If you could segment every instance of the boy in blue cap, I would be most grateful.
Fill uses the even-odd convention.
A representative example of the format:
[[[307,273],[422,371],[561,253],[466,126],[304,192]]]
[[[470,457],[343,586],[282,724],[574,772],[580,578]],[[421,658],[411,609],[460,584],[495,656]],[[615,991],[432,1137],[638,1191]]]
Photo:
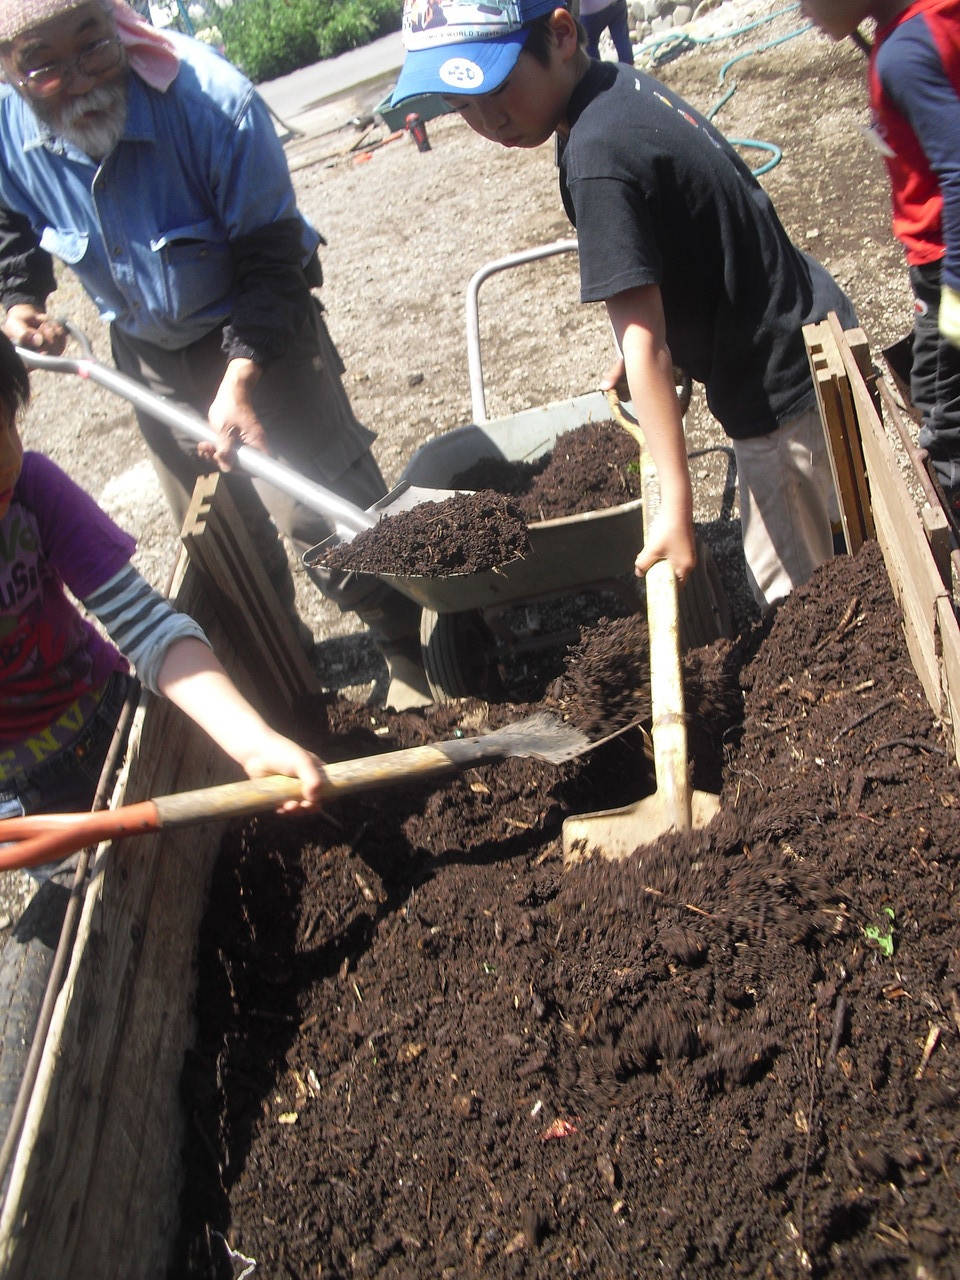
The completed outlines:
[[[955,524],[960,520],[960,0],[804,0],[803,10],[823,32],[838,40],[854,34],[863,21],[873,18],[877,31],[870,55],[869,88],[875,138],[884,156],[891,183],[894,233],[904,247],[915,304],[910,398],[923,417],[918,443],[926,449]]]
[[[475,4],[444,0],[444,25],[416,31],[404,13],[406,57],[393,97],[394,104],[419,94],[438,93],[480,134],[507,147],[535,147],[556,135],[562,201],[578,232],[582,302],[605,302],[621,352],[629,389],[661,480],[661,507],[635,564],[639,575],[665,557],[683,582],[696,563],[692,492],[681,416],[672,369],[677,364],[704,385],[709,407],[733,441],[738,468],[744,549],[751,588],[761,609],[771,607],[832,554],[833,484],[801,327],[835,311],[846,328],[857,324],[852,305],[826,270],[792,243],[765,193],[739,156],[705,118],[657,80],[630,67],[590,60],[584,49],[584,33],[564,2],[539,0]]]

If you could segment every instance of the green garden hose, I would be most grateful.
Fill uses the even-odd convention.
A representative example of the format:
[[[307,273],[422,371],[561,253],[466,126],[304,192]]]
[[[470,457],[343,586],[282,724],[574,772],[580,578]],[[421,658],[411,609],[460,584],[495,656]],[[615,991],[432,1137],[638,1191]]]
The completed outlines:
[[[799,3],[792,3],[784,8],[731,31],[712,36],[699,37],[684,33],[676,33],[665,37],[644,48],[650,51],[651,65],[656,66],[694,47],[729,39],[747,32],[799,8]],[[719,74],[719,82],[722,87],[729,69],[744,58],[766,51],[809,31],[813,24],[807,23],[801,27],[734,56],[723,65]],[[775,168],[782,158],[782,149],[775,144],[751,139],[727,138],[731,146],[762,150],[769,153],[767,161],[751,171],[756,178]],[[734,80],[705,115],[711,122],[736,90],[737,84]]]

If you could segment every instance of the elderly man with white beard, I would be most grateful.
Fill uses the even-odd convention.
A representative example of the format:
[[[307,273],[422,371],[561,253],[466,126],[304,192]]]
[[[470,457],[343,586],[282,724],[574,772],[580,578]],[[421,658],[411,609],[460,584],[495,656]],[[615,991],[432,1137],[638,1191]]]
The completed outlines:
[[[55,285],[51,254],[74,271],[109,327],[116,367],[156,393],[206,415],[220,438],[201,460],[196,445],[139,410],[138,423],[179,529],[199,473],[215,461],[220,464],[262,561],[292,619],[296,619],[293,583],[277,525],[302,552],[332,532],[325,519],[275,488],[231,469],[231,453],[240,442],[260,449],[364,508],[384,495],[386,485],[370,448],[375,435],[356,420],[341,384],[343,366],[311,289],[320,285],[319,235],[298,210],[287,163],[267,108],[246,78],[213,49],[184,35],[157,31],[122,0],[0,0],[0,229],[0,300],[8,310],[3,329],[15,343],[54,355],[63,350],[66,334],[46,309]],[[368,578],[316,572],[316,584],[344,609],[356,610],[385,656],[391,680],[385,703],[398,709],[430,701],[420,657],[417,607],[397,592]]]

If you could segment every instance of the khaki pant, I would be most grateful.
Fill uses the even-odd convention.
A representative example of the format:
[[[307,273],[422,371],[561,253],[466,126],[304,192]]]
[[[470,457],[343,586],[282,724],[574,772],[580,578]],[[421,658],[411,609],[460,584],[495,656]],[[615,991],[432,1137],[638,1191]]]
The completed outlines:
[[[816,568],[833,555],[832,524],[839,512],[819,410],[813,408],[788,421],[767,436],[732,441],[737,465],[743,542],[748,580],[757,603],[766,610],[808,579]]]

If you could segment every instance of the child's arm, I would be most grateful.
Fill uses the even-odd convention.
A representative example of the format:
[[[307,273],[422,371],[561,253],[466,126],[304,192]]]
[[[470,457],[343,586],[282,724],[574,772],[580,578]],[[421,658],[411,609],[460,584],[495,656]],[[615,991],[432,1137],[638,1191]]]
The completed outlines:
[[[208,645],[195,638],[183,638],[174,642],[167,651],[157,677],[158,690],[193,719],[251,778],[277,774],[300,778],[305,802],[320,802],[322,781],[316,757],[273,730],[239,692]]]
[[[207,732],[210,737],[252,777],[276,773],[300,779],[305,802],[318,802],[321,790],[319,760],[298,745],[274,731],[237,690],[209,646],[201,629],[189,616],[178,612],[128,564],[102,587],[84,597],[81,603],[101,621],[112,641],[131,662],[144,686],[169,698]],[[292,802],[282,807],[295,808],[298,802]]]
[[[646,535],[644,546],[636,560],[636,573],[641,577],[657,560],[668,559],[681,583],[696,565],[696,544],[693,523],[693,500],[684,433],[671,356],[665,337],[665,322],[660,291],[655,284],[631,289],[606,300],[607,308],[623,356],[630,395],[650,453],[657,470],[661,492],[660,509]]]

